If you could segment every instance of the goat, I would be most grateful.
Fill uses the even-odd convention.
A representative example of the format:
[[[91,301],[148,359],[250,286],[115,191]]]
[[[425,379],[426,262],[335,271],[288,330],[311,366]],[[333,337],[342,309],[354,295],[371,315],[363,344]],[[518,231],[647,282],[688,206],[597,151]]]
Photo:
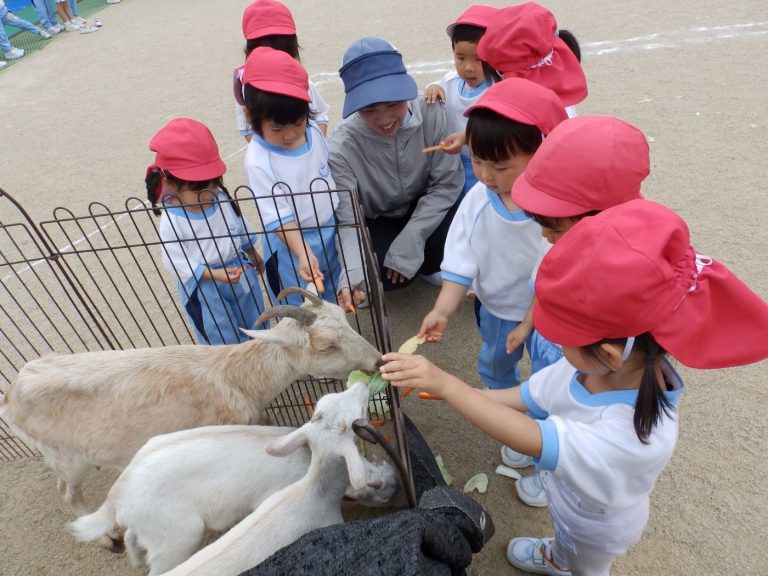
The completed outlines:
[[[342,309],[301,288],[289,288],[279,294],[300,293],[306,298],[303,306],[274,306],[259,317],[257,324],[278,317],[286,318],[271,330],[243,330],[252,340],[238,344],[217,346],[189,345],[47,356],[27,363],[19,372],[15,384],[0,402],[0,416],[22,440],[39,450],[57,475],[57,487],[79,516],[86,512],[81,489],[82,478],[91,466],[122,469],[149,438],[160,434],[206,425],[259,423],[270,401],[297,379],[308,376],[344,378],[355,368],[374,372],[382,354],[351,328]]]
[[[253,512],[217,540],[169,572],[164,576],[236,576],[259,563],[281,548],[288,545],[310,531],[342,522],[341,501],[348,483],[355,489],[365,486],[366,476],[363,460],[356,447],[352,422],[365,417],[368,399],[368,385],[363,382],[358,382],[345,392],[325,395],[318,402],[311,420],[293,432],[275,439],[266,449],[272,455],[285,457],[308,443],[311,450],[311,463],[304,477],[269,497]]]
[[[151,576],[170,570],[188,558],[200,547],[206,529],[224,532],[252,512],[270,495],[302,478],[309,468],[311,452],[304,446],[282,458],[273,457],[265,451],[269,443],[296,430],[285,427],[229,425],[201,427],[153,437],[137,453],[110,489],[107,499],[96,512],[79,518],[70,525],[78,540],[98,539],[110,549],[113,542],[110,536],[123,531],[130,560],[136,566],[149,564]],[[360,490],[347,490],[346,496],[368,506],[382,506],[391,504],[400,487],[393,468],[386,462],[373,463],[364,458],[367,484]]]

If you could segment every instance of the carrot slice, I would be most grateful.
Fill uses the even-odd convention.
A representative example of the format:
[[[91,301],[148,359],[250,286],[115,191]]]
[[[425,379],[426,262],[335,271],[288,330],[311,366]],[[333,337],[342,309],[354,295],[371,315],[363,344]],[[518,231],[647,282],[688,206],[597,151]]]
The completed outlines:
[[[421,149],[421,153],[425,153],[424,154],[437,151],[440,150],[445,150],[446,146],[442,144],[438,144],[438,145],[427,147]]]
[[[408,387],[400,389],[400,397],[402,398],[406,397],[412,393],[414,389],[413,387]]]
[[[371,425],[375,426],[376,427],[380,427],[385,425],[386,421],[385,419],[372,419],[374,420],[370,420]]]
[[[316,287],[319,294],[324,294],[325,290],[322,278],[318,277],[315,277],[313,281]]]
[[[303,397],[304,403],[310,417],[313,415],[314,411],[314,406],[310,399],[309,395],[305,394]]]
[[[420,392],[419,394],[419,398],[426,400],[444,400],[444,398],[437,396],[431,394],[427,392]]]

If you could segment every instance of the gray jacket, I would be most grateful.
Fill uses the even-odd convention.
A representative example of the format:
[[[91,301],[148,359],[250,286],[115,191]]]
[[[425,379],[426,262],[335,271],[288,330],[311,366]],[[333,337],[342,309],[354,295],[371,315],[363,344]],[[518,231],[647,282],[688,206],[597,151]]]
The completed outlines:
[[[438,152],[422,154],[420,149],[438,144],[450,134],[450,123],[444,107],[437,104],[427,105],[422,96],[408,103],[410,117],[392,139],[375,134],[356,113],[340,123],[330,136],[329,143],[330,150],[329,165],[338,190],[349,190],[358,195],[366,218],[399,218],[407,214],[415,201],[416,207],[408,223],[391,245],[382,265],[413,279],[423,262],[425,242],[440,224],[448,211],[456,202],[462,189],[464,177],[459,156]],[[365,282],[355,229],[343,227],[355,222],[349,195],[341,193],[336,211],[337,219],[340,225],[339,238],[346,267],[339,280],[339,286],[361,287]]]

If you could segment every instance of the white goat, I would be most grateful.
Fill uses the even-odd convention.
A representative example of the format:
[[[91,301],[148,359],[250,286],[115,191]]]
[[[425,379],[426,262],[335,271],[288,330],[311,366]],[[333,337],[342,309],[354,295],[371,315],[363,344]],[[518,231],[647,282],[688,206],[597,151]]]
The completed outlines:
[[[281,458],[269,455],[266,450],[271,442],[294,431],[294,428],[282,427],[229,425],[204,427],[176,432],[151,438],[137,453],[109,491],[108,497],[98,510],[73,522],[71,528],[79,540],[98,540],[110,547],[112,535],[124,531],[126,545],[131,562],[138,566],[149,564],[151,576],[170,570],[191,556],[200,547],[206,529],[221,531],[227,530],[257,508],[267,497],[304,477],[310,465],[311,452],[307,446]],[[365,505],[382,506],[391,504],[400,487],[394,469],[386,462],[373,463],[364,458],[367,485],[358,490],[347,490],[347,496]]]
[[[354,369],[375,370],[381,354],[350,327],[340,306],[324,302],[306,290],[291,288],[280,293],[300,293],[306,298],[304,306],[275,306],[264,313],[257,322],[282,316],[287,318],[270,330],[244,331],[253,339],[240,344],[219,346],[189,345],[47,356],[25,364],[8,394],[0,399],[0,416],[23,441],[38,449],[57,475],[57,487],[79,515],[86,513],[81,491],[82,476],[92,466],[122,469],[149,438],[164,433],[206,425],[259,423],[270,401],[297,379],[308,376],[344,378]]]
[[[368,387],[364,382],[359,382],[343,393],[325,395],[318,402],[311,420],[290,434],[275,439],[267,448],[268,453],[278,456],[286,456],[308,443],[312,453],[309,469],[303,478],[269,497],[252,513],[221,537],[166,574],[166,576],[236,576],[259,563],[281,548],[291,543],[312,530],[342,522],[341,501],[348,483],[355,489],[363,487],[366,481],[364,462],[357,450],[352,424],[354,420],[365,417],[368,399]]]

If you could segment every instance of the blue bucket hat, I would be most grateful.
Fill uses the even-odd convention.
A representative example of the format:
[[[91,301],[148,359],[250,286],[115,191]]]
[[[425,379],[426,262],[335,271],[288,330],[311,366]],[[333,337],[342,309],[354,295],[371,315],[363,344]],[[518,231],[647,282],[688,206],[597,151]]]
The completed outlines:
[[[345,98],[342,116],[346,118],[356,111],[376,103],[412,100],[418,96],[417,84],[412,77],[408,75],[401,55],[388,41],[374,37],[364,37],[352,43],[345,52],[339,73],[345,87]]]

